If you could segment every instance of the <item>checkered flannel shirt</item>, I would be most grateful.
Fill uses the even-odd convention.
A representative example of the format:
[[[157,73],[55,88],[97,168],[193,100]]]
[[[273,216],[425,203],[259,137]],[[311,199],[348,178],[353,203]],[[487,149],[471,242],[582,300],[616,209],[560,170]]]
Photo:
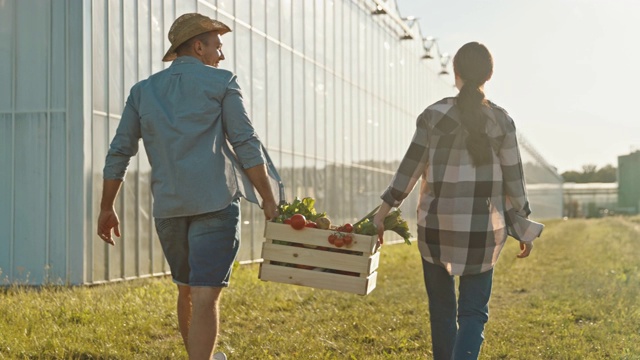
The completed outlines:
[[[413,189],[419,179],[423,178],[418,209],[418,244],[422,257],[427,261],[444,267],[451,275],[462,275],[482,273],[493,268],[509,234],[528,243],[540,235],[543,225],[529,220],[530,209],[527,199],[521,161],[514,123],[506,111],[492,103],[484,110],[488,118],[486,130],[493,150],[491,163],[474,167],[465,144],[466,132],[461,125],[459,111],[455,104],[455,98],[446,98],[428,107],[417,119],[417,128],[409,148],[389,186],[380,198],[390,205],[397,208]]]

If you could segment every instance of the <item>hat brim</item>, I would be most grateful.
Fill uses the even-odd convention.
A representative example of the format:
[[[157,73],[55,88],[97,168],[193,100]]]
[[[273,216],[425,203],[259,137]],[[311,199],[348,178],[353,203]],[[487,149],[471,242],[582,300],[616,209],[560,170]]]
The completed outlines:
[[[177,58],[176,47],[172,45],[165,54],[162,59],[163,62],[167,62],[175,60]]]

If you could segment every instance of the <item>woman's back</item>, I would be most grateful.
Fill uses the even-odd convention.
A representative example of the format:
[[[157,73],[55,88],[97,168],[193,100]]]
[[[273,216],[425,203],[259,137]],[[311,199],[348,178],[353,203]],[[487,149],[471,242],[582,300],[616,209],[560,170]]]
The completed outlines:
[[[519,158],[515,144],[515,128],[512,121],[503,109],[491,104],[482,111],[486,117],[485,130],[489,146],[486,163],[476,165],[467,145],[469,133],[462,123],[460,108],[456,104],[456,98],[446,98],[427,108],[418,119],[418,126],[426,129],[424,144],[429,149],[422,176],[426,183],[420,196],[418,215],[419,232],[424,228],[424,242],[418,242],[424,258],[445,267],[450,273],[459,275],[486,271],[494,266],[507,235],[504,214],[504,197],[503,170],[500,158]]]

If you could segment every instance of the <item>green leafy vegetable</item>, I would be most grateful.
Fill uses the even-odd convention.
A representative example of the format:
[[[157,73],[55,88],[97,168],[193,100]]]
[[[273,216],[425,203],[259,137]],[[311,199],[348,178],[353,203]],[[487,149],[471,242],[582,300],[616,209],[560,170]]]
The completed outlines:
[[[278,209],[280,215],[275,218],[274,221],[279,223],[283,223],[285,219],[287,219],[296,214],[300,214],[304,216],[307,220],[314,221],[321,217],[326,217],[326,212],[318,213],[314,207],[315,203],[315,199],[308,197],[302,198],[304,199],[295,198],[292,203],[286,203],[279,205]]]
[[[412,236],[407,223],[401,216],[401,211],[397,209],[390,212],[384,219],[384,226],[385,230],[393,231],[402,237],[407,245],[412,245],[410,240]],[[379,206],[375,208],[368,214],[354,225],[354,230],[357,234],[368,235],[377,235],[377,230],[373,222],[373,218],[379,209]]]

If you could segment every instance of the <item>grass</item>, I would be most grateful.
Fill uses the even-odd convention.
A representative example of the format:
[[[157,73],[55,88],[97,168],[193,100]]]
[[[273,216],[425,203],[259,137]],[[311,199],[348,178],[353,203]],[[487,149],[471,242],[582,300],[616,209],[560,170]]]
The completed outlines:
[[[640,359],[640,249],[640,218],[613,218],[548,222],[542,238],[537,240],[532,256],[524,260],[516,259],[517,242],[510,239],[495,270],[494,287],[481,359]],[[427,306],[417,246],[394,245],[383,247],[377,287],[370,295],[363,297],[351,294],[259,281],[257,277],[258,266],[239,266],[234,273],[231,287],[223,292],[220,348],[232,359],[413,359],[430,358],[430,337]],[[175,288],[168,279],[162,278],[83,288],[46,287],[39,289],[12,287],[0,289],[0,359],[172,359],[185,357],[177,327],[174,308]]]

